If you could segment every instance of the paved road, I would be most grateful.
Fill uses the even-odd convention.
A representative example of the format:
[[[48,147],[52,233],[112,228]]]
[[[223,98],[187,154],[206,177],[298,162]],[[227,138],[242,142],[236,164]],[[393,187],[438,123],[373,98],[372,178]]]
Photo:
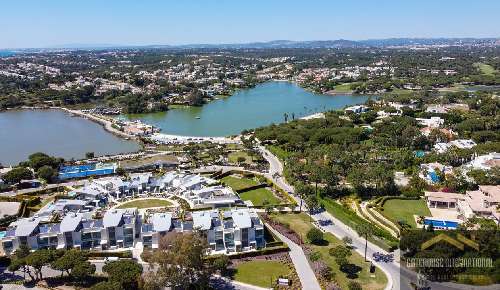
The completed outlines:
[[[301,247],[286,237],[275,230],[270,226],[267,227],[284,242],[287,244],[290,249],[289,254],[291,258],[302,285],[302,289],[309,290],[320,290],[321,288],[307,259]]]
[[[352,245],[357,252],[364,257],[365,240],[361,237],[352,229],[338,220],[326,211],[312,215],[314,220],[332,220],[333,224],[328,226],[321,227],[326,231],[333,234],[338,238],[341,239],[346,236],[350,237],[353,241]],[[375,263],[371,258],[374,252],[380,252],[385,253],[385,251],[378,246],[368,242],[367,255],[367,259],[371,261],[385,273],[388,279],[388,284],[386,289],[400,289],[399,272],[400,264],[395,262],[391,263]]]

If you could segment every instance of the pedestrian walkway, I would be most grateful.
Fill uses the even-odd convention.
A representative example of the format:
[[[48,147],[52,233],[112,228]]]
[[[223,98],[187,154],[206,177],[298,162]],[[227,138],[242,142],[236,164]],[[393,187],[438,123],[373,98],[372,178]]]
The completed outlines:
[[[272,228],[271,226],[267,225],[268,228],[280,239],[287,244],[290,249],[289,253],[302,285],[301,289],[308,290],[320,290],[321,288],[311,267],[308,261],[302,248],[280,233]]]

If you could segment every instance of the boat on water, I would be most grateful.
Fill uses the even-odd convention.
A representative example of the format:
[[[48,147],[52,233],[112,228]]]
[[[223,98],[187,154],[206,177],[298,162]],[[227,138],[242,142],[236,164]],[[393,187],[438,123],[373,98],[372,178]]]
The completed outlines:
[[[201,117],[197,116],[196,115],[195,119],[201,119]]]

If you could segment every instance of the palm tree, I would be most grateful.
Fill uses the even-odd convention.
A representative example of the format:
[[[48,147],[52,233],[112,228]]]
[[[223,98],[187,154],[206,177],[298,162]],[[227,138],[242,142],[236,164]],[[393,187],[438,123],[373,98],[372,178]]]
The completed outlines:
[[[283,114],[285,123],[287,123],[288,119],[288,115],[286,112]]]
[[[359,236],[364,236],[365,238],[365,249],[364,253],[365,263],[367,260],[367,239],[373,235],[373,229],[370,225],[366,224],[358,224],[355,229]]]

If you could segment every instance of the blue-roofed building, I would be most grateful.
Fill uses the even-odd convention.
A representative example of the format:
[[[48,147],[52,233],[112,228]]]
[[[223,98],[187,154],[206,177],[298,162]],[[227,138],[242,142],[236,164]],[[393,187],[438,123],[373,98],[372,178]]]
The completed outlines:
[[[107,164],[103,163],[92,163],[90,164],[79,165],[71,166],[64,166],[60,168],[58,178],[61,180],[76,178],[83,178],[93,176],[98,176],[114,174],[117,168],[117,163],[111,163]]]

